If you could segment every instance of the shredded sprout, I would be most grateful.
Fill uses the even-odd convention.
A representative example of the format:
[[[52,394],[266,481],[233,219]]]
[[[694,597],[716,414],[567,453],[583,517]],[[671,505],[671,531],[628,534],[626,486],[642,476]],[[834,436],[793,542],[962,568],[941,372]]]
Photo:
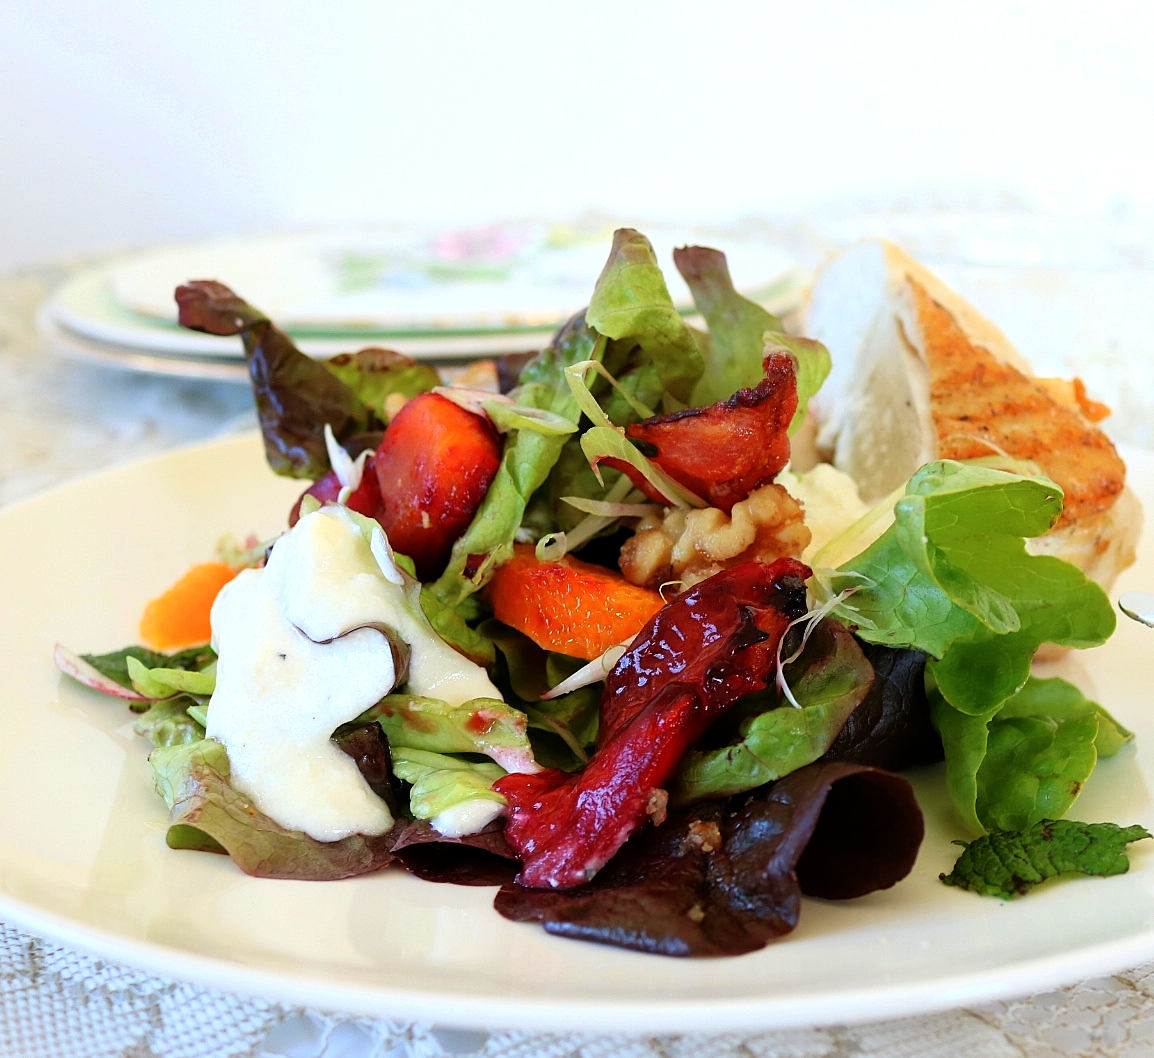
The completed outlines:
[[[813,631],[821,621],[849,597],[866,585],[853,585],[833,596],[817,607],[789,623],[778,642],[776,654],[776,685],[779,691],[790,703],[794,708],[802,708],[789,687],[784,675],[784,666],[796,660],[804,650]],[[782,648],[789,629],[800,624],[805,625],[801,641],[796,650],[787,658],[782,659]]]
[[[610,647],[601,655],[574,673],[542,696],[542,700],[550,700],[578,689],[604,680],[621,658],[636,637],[634,636],[621,643]]]

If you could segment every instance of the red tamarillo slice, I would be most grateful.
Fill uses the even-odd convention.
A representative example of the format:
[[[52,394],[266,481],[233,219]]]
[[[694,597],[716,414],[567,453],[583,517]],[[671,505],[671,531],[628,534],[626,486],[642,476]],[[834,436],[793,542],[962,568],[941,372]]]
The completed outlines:
[[[792,621],[806,611],[804,581],[811,571],[794,559],[781,559],[771,565],[748,561],[698,584],[656,614],[609,674],[602,700],[602,733],[598,749],[583,772],[571,776],[552,768],[533,775],[507,775],[494,785],[510,802],[506,838],[524,863],[519,881],[528,887],[569,888],[587,882],[646,820],[663,821],[667,796],[663,788],[687,750],[714,720],[740,699],[764,687],[775,662],[778,643]]]

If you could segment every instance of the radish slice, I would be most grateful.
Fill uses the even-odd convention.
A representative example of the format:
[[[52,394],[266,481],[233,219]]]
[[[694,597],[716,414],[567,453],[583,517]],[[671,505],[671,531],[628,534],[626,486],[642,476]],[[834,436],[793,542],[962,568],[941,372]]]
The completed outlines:
[[[153,701],[143,695],[116,682],[103,674],[90,664],[57,642],[54,649],[54,660],[57,667],[61,672],[75,680],[99,692],[129,701],[140,702]]]

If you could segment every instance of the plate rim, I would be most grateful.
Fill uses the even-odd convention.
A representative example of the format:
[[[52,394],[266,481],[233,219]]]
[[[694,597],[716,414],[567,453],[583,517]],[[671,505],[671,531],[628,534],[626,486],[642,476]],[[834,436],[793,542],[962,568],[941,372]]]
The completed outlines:
[[[910,982],[783,996],[767,995],[730,1000],[685,998],[615,1001],[606,998],[559,1000],[554,997],[492,997],[390,985],[374,987],[352,982],[329,983],[316,978],[129,937],[108,928],[87,924],[0,889],[0,918],[62,944],[160,976],[188,981],[212,990],[227,991],[314,1008],[474,1028],[516,1028],[540,1030],[588,1030],[591,1020],[600,1032],[720,1032],[859,1023],[930,1013],[996,999],[1009,999],[1136,965],[1154,957],[1154,926],[1126,936],[987,969]],[[81,475],[0,509],[1,524],[74,489],[151,464],[216,448],[251,446],[259,437],[258,431],[250,430],[180,446]],[[1154,466],[1152,451],[1124,448],[1128,463],[1134,456]]]

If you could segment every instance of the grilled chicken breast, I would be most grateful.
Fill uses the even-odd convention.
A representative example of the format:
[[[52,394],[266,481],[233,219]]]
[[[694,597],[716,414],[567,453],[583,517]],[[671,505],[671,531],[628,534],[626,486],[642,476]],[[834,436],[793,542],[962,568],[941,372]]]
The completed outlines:
[[[1119,571],[1132,563],[1142,520],[1140,504],[1125,487],[1125,467],[1108,437],[1091,420],[1100,411],[1076,384],[1037,378],[1003,333],[933,275],[890,243],[866,242],[838,257],[818,278],[808,306],[806,333],[826,343],[834,362],[830,378],[812,406],[818,421],[818,450],[856,480],[865,502],[876,502],[896,488],[922,464],[936,458],[965,459],[1000,453],[1031,461],[1064,489],[1065,499],[1062,516],[1048,535],[1030,542],[1031,550],[1068,559],[1108,589]]]

